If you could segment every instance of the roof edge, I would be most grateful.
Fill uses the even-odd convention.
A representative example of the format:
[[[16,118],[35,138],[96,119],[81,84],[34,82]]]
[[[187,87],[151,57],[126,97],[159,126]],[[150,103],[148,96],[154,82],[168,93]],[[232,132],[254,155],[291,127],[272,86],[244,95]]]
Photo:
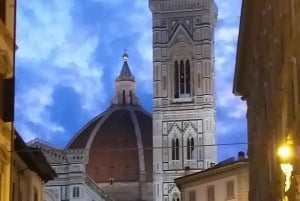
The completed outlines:
[[[216,174],[232,170],[233,169],[235,169],[249,165],[248,164],[248,159],[242,159],[244,160],[240,160],[229,163],[225,163],[224,165],[218,165],[218,164],[213,167],[206,169],[202,171],[191,174],[186,175],[175,179],[175,182],[178,187],[182,186],[185,183],[190,181],[194,181],[198,179],[203,178]]]
[[[46,158],[42,152],[39,148],[34,148],[27,146],[27,145],[23,140],[16,130],[15,132],[16,138],[15,137],[14,149],[16,153],[23,161],[30,170],[37,173],[37,174],[42,180],[46,182],[50,180],[53,180],[57,175],[48,162]]]
[[[248,24],[246,18],[247,14],[247,10],[249,6],[247,3],[248,1],[243,0],[242,2],[240,20],[239,29],[239,33],[236,52],[236,62],[234,74],[233,86],[232,93],[237,96],[242,96],[243,93],[240,85],[241,85],[240,81],[241,75],[242,70],[241,69],[243,64],[242,57],[244,53],[243,47],[245,46],[245,36],[247,25],[245,24]]]

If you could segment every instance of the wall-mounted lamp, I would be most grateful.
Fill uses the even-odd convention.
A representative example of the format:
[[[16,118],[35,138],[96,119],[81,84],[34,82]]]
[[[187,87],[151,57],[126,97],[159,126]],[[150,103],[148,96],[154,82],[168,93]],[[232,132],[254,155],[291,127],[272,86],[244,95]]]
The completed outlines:
[[[288,142],[280,146],[277,153],[279,157],[280,161],[280,166],[282,171],[285,176],[285,183],[284,190],[285,194],[290,189],[291,185],[291,180],[293,168],[293,164],[292,162],[294,158],[293,142],[289,141]],[[288,200],[287,196],[284,196],[284,200]]]

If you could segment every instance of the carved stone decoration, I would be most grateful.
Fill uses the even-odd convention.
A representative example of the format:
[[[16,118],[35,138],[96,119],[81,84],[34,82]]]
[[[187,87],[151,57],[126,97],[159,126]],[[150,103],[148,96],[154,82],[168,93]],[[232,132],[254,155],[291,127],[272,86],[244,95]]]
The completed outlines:
[[[169,135],[172,131],[176,130],[177,133],[181,133],[181,129],[182,127],[181,122],[169,122],[168,125],[168,131]]]
[[[190,44],[194,43],[192,41],[191,35],[187,32],[187,30],[181,25],[179,25],[175,32],[176,33],[170,34],[170,41],[169,46],[171,47],[176,44],[180,42],[184,42]]]
[[[162,106],[167,106],[168,104],[168,99],[163,99],[162,102]]]
[[[180,128],[177,124],[173,124],[168,133],[168,135],[178,135],[182,133],[180,132],[182,132]]]
[[[183,124],[184,124],[183,128],[183,132],[186,133],[187,133],[187,131],[191,132],[192,133],[197,133],[197,129],[195,125],[196,124],[194,124],[190,121],[184,121]]]
[[[199,161],[198,163],[198,167],[199,169],[203,169],[204,167],[203,161]]]
[[[164,172],[166,170],[168,170],[168,168],[169,164],[166,162],[164,163],[163,164],[163,168]]]
[[[167,122],[163,122],[163,134],[166,135],[168,134],[168,126]]]
[[[196,125],[198,125],[197,129],[198,133],[202,133],[203,131],[203,120],[198,120],[198,124]]]
[[[168,195],[169,191],[169,187],[168,183],[164,183],[163,186],[163,195]]]

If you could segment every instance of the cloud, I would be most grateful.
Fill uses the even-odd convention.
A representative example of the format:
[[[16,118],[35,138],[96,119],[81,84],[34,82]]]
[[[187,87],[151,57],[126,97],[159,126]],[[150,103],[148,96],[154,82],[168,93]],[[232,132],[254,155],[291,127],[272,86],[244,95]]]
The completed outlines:
[[[241,5],[242,0],[225,0],[227,1],[221,0],[216,0],[216,3],[218,7],[218,20],[221,21],[225,21],[228,23],[236,22],[236,20],[239,20]]]
[[[233,95],[232,91],[234,70],[235,66],[236,48],[239,30],[239,20],[241,1],[235,0],[231,0],[225,1],[217,0],[218,10],[218,21],[215,33],[215,53],[216,61],[215,65],[216,75],[216,88],[217,124],[217,134],[219,142],[230,142],[234,141],[239,142],[246,142],[246,129],[245,124],[246,104],[240,98]],[[230,155],[235,149],[236,151],[245,150],[246,145],[237,146],[233,145],[230,147],[220,147],[218,152],[221,158],[230,157]]]
[[[81,107],[86,110],[95,113],[106,98],[101,81],[102,74],[102,66],[94,62],[92,56],[99,42],[99,36],[88,33],[86,30],[78,28],[72,18],[73,1],[63,1],[55,0],[53,1],[33,1],[29,4],[23,1],[18,4],[18,21],[17,42],[19,49],[17,52],[17,65],[16,72],[18,79],[16,98],[16,113],[21,113],[17,115],[16,123],[16,127],[21,129],[24,136],[40,135],[30,124],[47,129],[49,134],[53,134],[64,133],[66,125],[62,125],[49,118],[51,112],[49,108],[53,103],[52,94],[56,86],[70,86],[81,96]],[[18,72],[21,72],[24,68],[38,77],[26,77],[18,76]],[[23,85],[28,86],[28,83],[36,83],[25,89]],[[95,94],[102,94],[102,97],[92,95]]]
[[[229,43],[236,42],[236,40],[238,36],[239,30],[237,26],[234,27],[225,26],[218,28],[216,31],[216,39],[220,42],[225,42]]]
[[[52,140],[59,136],[64,136],[63,140],[65,144],[68,136],[73,136],[75,131],[79,127],[72,127],[72,123],[80,125],[105,109],[114,94],[114,79],[119,72],[123,63],[122,59],[123,49],[128,49],[130,67],[136,78],[138,92],[146,108],[151,108],[152,78],[152,19],[147,0],[131,0],[129,5],[127,0],[97,0],[87,1],[55,0],[49,1],[42,0],[29,2],[23,1],[18,2],[18,20],[17,43],[19,47],[17,54],[17,66],[16,125],[22,135],[26,139],[38,136],[47,140]],[[233,131],[237,133],[244,132],[244,127],[237,123],[244,119],[246,104],[232,94],[232,85],[239,17],[241,0],[217,0],[218,10],[218,21],[215,34],[216,77],[217,109],[219,114],[217,123],[218,131],[217,136],[234,136]],[[64,110],[64,103],[76,107],[73,114],[70,109]],[[83,118],[72,117],[65,121],[60,117],[64,115],[67,119],[69,115],[77,115]],[[62,98],[69,99],[67,102],[61,101]],[[226,138],[220,137],[219,140],[223,141]],[[55,118],[58,114],[60,118]]]

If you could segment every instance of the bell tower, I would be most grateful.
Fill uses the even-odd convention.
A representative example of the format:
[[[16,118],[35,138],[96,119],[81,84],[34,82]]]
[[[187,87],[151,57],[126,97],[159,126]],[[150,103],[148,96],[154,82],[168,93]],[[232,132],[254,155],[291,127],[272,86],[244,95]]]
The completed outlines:
[[[182,176],[188,172],[190,173],[202,170],[210,167],[217,162],[216,146],[211,146],[216,144],[215,123],[214,58],[214,30],[216,21],[217,11],[216,5],[213,0],[149,0],[149,6],[152,13],[153,43],[153,164],[153,196],[156,201],[180,201],[180,194],[174,182],[175,178]]]

